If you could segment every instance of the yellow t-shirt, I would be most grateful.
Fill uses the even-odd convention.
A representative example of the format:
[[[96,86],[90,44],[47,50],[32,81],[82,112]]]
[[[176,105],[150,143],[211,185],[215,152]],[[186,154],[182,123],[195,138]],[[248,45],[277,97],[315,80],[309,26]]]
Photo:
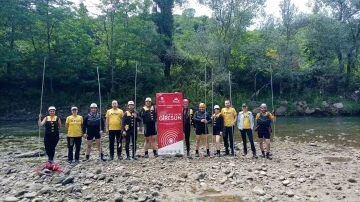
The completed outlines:
[[[243,129],[250,129],[251,127],[251,125],[249,117],[249,113],[247,112],[243,112],[244,119],[243,120]]]
[[[106,118],[110,119],[109,120],[109,130],[121,130],[122,128],[122,121],[124,114],[122,110],[118,108],[116,110],[112,109],[108,110],[106,114]]]
[[[79,115],[75,116],[71,115],[66,118],[66,124],[68,124],[68,131],[67,136],[70,137],[81,137],[82,135],[82,131],[83,117]]]
[[[237,113],[235,109],[233,108],[223,108],[221,111],[222,116],[223,114],[224,120],[224,126],[227,127],[232,127],[233,125],[232,123],[234,122],[235,118],[237,115]]]
[[[269,116],[270,120],[274,120],[274,116],[269,112],[264,112],[266,113],[262,115],[264,116],[267,116],[269,113]],[[257,114],[256,117],[256,121],[260,118],[260,114],[261,112]]]

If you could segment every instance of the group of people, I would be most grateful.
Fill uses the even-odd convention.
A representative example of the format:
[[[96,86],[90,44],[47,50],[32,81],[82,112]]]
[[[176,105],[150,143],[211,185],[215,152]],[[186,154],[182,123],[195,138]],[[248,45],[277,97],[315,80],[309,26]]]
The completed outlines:
[[[200,140],[202,136],[206,149],[206,156],[210,156],[210,153],[208,137],[209,132],[207,124],[212,124],[212,134],[215,138],[215,143],[216,153],[213,155],[220,157],[220,138],[222,135],[225,149],[225,155],[236,155],[234,151],[234,130],[236,124],[240,132],[243,143],[243,154],[245,157],[248,153],[247,146],[247,137],[250,142],[253,158],[258,158],[254,142],[253,134],[253,130],[257,131],[261,153],[261,157],[266,158],[271,160],[270,149],[270,139],[272,131],[271,122],[275,122],[276,118],[272,113],[268,112],[266,104],[262,104],[260,107],[260,113],[256,114],[255,118],[251,111],[248,111],[248,108],[246,104],[242,104],[242,110],[237,114],[236,110],[231,105],[230,100],[225,100],[225,107],[221,109],[219,105],[214,105],[214,113],[211,115],[206,112],[206,107],[204,103],[199,103],[198,110],[194,113],[192,109],[189,109],[188,100],[184,98],[183,103],[183,111],[184,117],[183,126],[185,137],[187,156],[191,158],[190,149],[190,142],[191,126],[194,126],[196,137],[196,146],[195,156],[199,158],[199,150]],[[264,149],[264,141],[266,145],[266,153]]]
[[[156,107],[152,104],[152,100],[149,97],[145,99],[145,104],[141,111],[137,112],[133,101],[129,101],[125,112],[119,108],[116,100],[112,101],[112,108],[106,111],[105,121],[101,115],[95,102],[90,105],[90,111],[84,118],[78,114],[78,108],[74,106],[71,109],[72,114],[66,118],[65,126],[67,130],[68,162],[71,163],[80,161],[80,154],[82,138],[87,140],[86,156],[85,160],[89,160],[94,139],[96,144],[101,160],[106,161],[102,150],[101,139],[104,134],[109,134],[109,156],[110,160],[114,159],[116,140],[116,149],[117,159],[122,160],[123,139],[125,139],[126,160],[137,159],[136,154],[136,144],[138,132],[144,130],[145,141],[144,144],[144,157],[149,158],[148,151],[151,145],[154,157],[158,157],[157,138],[157,116]],[[215,138],[215,145],[216,151],[215,155],[220,157],[220,136],[223,136],[225,151],[225,155],[236,155],[234,149],[234,130],[236,123],[240,131],[243,142],[244,155],[247,155],[247,136],[250,143],[254,158],[257,158],[252,131],[254,130],[258,132],[260,149],[262,153],[262,157],[270,159],[270,146],[271,122],[276,120],[273,114],[267,111],[266,103],[261,105],[261,112],[254,117],[252,113],[248,110],[246,104],[242,104],[242,110],[238,115],[236,111],[231,105],[230,100],[225,100],[225,107],[220,109],[219,105],[214,105],[214,112],[211,116],[206,110],[205,103],[200,103],[196,112],[189,107],[189,100],[183,99],[183,127],[184,137],[186,145],[187,157],[191,159],[190,146],[191,127],[193,126],[196,134],[195,154],[196,158],[200,156],[199,151],[201,137],[206,148],[206,156],[210,156],[210,151],[208,137],[209,131],[208,124],[212,124],[212,133]],[[59,131],[62,125],[60,118],[55,115],[56,108],[52,106],[48,108],[49,115],[41,120],[42,116],[40,113],[38,122],[39,126],[45,126],[44,144],[49,163],[52,164],[54,160],[56,146],[59,140]],[[130,156],[130,140],[132,143],[132,151]],[[266,144],[266,154],[263,145],[264,139]],[[74,153],[74,145],[75,147],[75,156]]]

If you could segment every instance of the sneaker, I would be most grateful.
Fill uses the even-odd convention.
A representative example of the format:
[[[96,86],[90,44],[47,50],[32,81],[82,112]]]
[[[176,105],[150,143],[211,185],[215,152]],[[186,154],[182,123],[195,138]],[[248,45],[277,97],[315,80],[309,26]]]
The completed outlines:
[[[133,157],[132,156],[133,160],[138,160],[137,157]]]
[[[197,153],[196,152],[195,157],[199,157],[199,153]]]
[[[118,155],[118,160],[123,160],[123,157],[120,155]]]
[[[156,153],[154,156],[156,158],[160,156]]]
[[[81,162],[79,160],[74,160],[76,161],[73,163],[77,164]]]
[[[72,160],[68,160],[68,162],[70,165],[73,161]]]
[[[237,154],[231,153],[231,156],[237,156]]]
[[[253,154],[253,158],[258,159],[258,156],[255,154]]]
[[[127,160],[131,160],[129,156],[125,159]]]
[[[112,161],[114,158],[114,156],[110,156],[109,161]]]
[[[144,158],[149,158],[149,156],[150,155],[146,154],[145,153]]]
[[[268,154],[267,152],[266,157],[268,160],[272,160],[272,156],[271,158],[269,152]]]

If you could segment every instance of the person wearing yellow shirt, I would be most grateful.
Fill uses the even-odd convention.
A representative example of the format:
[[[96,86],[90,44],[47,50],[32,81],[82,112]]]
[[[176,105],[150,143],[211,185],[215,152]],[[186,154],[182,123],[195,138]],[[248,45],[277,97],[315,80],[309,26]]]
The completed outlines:
[[[68,163],[72,163],[74,159],[73,156],[73,148],[75,144],[75,162],[78,163],[79,161],[81,147],[82,137],[82,131],[83,117],[79,115],[78,114],[78,108],[74,106],[71,109],[72,115],[67,117],[65,126],[68,131],[67,134],[68,157]]]
[[[230,100],[225,100],[225,109],[224,107],[221,111],[221,113],[224,118],[224,132],[223,137],[225,149],[225,155],[229,155],[229,145],[231,150],[231,155],[235,156],[234,149],[234,126],[237,120],[237,113],[235,109],[231,107],[231,105]],[[229,143],[229,138],[230,140],[230,146]]]
[[[240,131],[243,143],[243,147],[244,155],[245,157],[247,154],[247,141],[246,137],[247,135],[251,146],[251,149],[253,153],[253,158],[257,158],[256,153],[256,151],[254,143],[253,135],[252,131],[254,127],[254,118],[253,114],[250,111],[249,112],[246,104],[242,104],[242,111],[238,113],[237,125]]]
[[[117,155],[119,160],[122,160],[121,151],[122,153],[122,142],[123,138],[121,134],[122,126],[122,121],[124,114],[122,110],[118,108],[118,102],[114,99],[112,102],[112,109],[109,109],[106,114],[106,133],[108,133],[109,137],[109,139],[110,160],[114,160],[114,145],[115,139],[116,137]]]
[[[276,122],[276,117],[269,112],[267,112],[267,108],[266,104],[262,104],[260,107],[261,112],[256,115],[256,119],[257,125],[256,130],[258,133],[258,134],[260,149],[262,153],[262,157],[265,158],[265,154],[263,146],[264,139],[265,139],[267,152],[266,153],[266,158],[270,160],[271,160],[270,153],[270,138],[272,130],[271,129],[271,121]]]

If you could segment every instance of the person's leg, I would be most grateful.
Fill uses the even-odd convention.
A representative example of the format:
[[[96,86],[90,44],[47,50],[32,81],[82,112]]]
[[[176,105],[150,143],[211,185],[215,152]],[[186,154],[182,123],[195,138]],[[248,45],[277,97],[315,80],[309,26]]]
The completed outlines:
[[[151,137],[149,133],[150,132],[148,127],[147,124],[144,124],[144,133],[145,137],[144,148],[144,157],[147,158],[149,157],[148,153],[149,147],[149,145],[151,141]]]
[[[223,135],[223,138],[225,150],[226,155],[229,155],[229,140],[228,142],[229,134],[229,127],[225,127],[225,131]]]
[[[101,140],[102,142],[100,134],[97,136],[95,136],[96,143],[98,150],[98,151],[100,155],[100,159],[104,161],[106,160],[104,157],[104,155],[102,151],[102,145],[100,144],[102,144]]]
[[[45,134],[44,139],[44,143],[46,154],[47,154],[49,163],[52,163],[49,161],[53,161],[50,159],[51,152],[51,148],[50,150],[51,146],[51,142],[50,135]]]
[[[69,137],[65,138],[67,139],[68,153],[68,162],[72,162],[73,160],[73,150],[74,142],[74,138]]]
[[[153,151],[154,156],[156,157],[159,155],[157,154],[158,146],[157,144],[158,140],[157,135],[152,135],[151,138],[151,143]]]
[[[251,129],[248,129],[247,131],[247,135],[251,146],[252,154],[253,152],[253,157],[257,157],[256,154],[256,150],[254,142],[253,134]]]
[[[109,150],[110,160],[113,160],[114,156],[114,145],[115,141],[116,131],[110,130],[109,131]]]
[[[137,136],[137,132],[136,132],[134,133],[133,133],[131,137],[132,141],[132,158],[135,160],[137,160],[136,155],[136,150],[137,144],[136,146]]]
[[[217,153],[217,155],[220,156],[220,135],[215,135],[215,140],[216,144],[215,142]]]
[[[90,137],[87,138],[87,143],[86,156],[86,160],[89,160],[89,158],[93,142],[93,139],[90,139]]]
[[[208,138],[208,134],[201,135],[203,136],[203,144],[204,144],[206,148],[206,152],[207,156],[210,156],[209,145]]]
[[[266,158],[271,160],[270,153],[270,133],[268,133],[265,138],[266,148],[267,152],[266,153]]]
[[[197,133],[196,138],[196,146],[195,144],[196,150],[196,154],[195,152],[196,157],[199,157],[199,148],[201,135],[198,135]]]
[[[242,130],[240,130],[241,136],[243,143],[243,147],[244,155],[247,155],[247,145],[246,134],[246,130],[244,129]]]
[[[259,140],[258,138],[260,150],[262,154],[263,159],[265,156],[265,154],[263,146],[264,138],[263,134],[259,132],[258,135]]]
[[[126,142],[125,146],[126,154],[127,158],[125,159],[130,160],[130,153],[129,149],[131,134],[132,136],[131,132],[128,131],[126,134],[126,135],[125,139],[126,137]]]
[[[234,155],[234,136],[233,132],[234,134],[233,127],[230,127],[229,130],[229,137],[228,135],[230,144],[231,151],[231,155]]]
[[[121,149],[122,149],[120,145],[121,143],[121,136],[122,138],[121,133],[121,131],[119,130],[117,130],[115,135],[116,139],[116,142],[117,154],[119,161],[121,158]]]
[[[80,156],[80,152],[81,148],[82,137],[76,137],[75,139],[74,137],[75,149],[75,161],[79,161]]]
[[[188,130],[186,129],[184,133],[185,134],[185,138],[186,146],[187,154],[189,157],[190,153],[190,130]]]
[[[52,143],[51,147],[52,149],[51,154],[52,152],[52,159],[50,160],[54,160],[56,149],[57,143],[58,145],[59,138],[59,134],[54,134],[52,138],[51,145]]]

